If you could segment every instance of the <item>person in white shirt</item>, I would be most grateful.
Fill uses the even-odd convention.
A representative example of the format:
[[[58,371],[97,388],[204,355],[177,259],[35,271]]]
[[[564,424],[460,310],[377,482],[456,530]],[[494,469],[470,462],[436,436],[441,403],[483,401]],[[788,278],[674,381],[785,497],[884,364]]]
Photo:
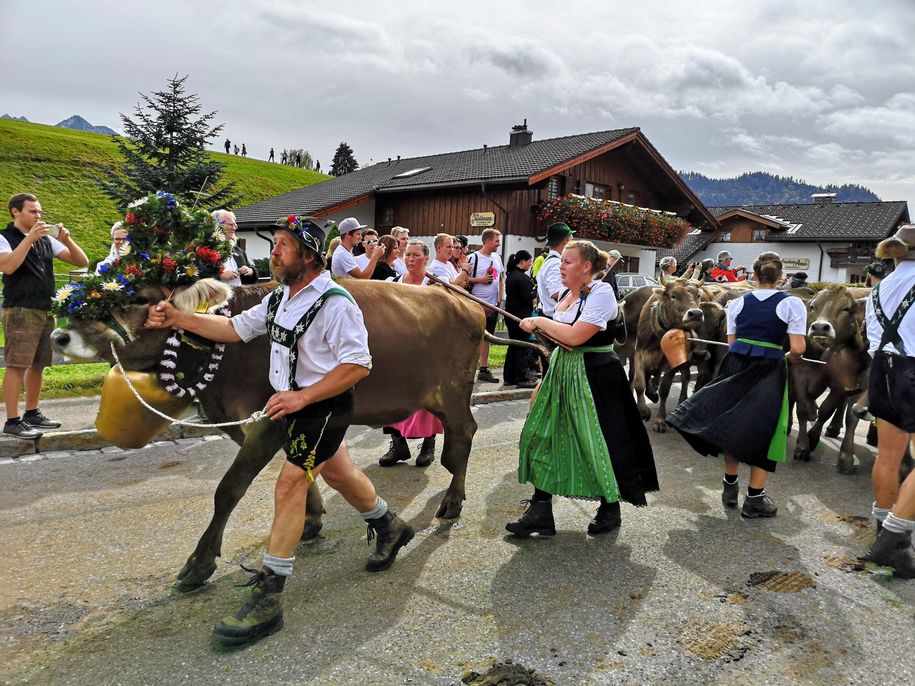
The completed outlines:
[[[452,260],[455,240],[450,234],[440,233],[434,238],[435,259],[428,265],[428,272],[442,280],[462,287],[467,283],[469,275],[466,269],[457,269]]]
[[[391,231],[390,235],[398,241],[398,254],[393,263],[393,267],[399,276],[407,273],[407,267],[404,259],[409,239],[409,229],[404,227],[396,226]]]
[[[377,536],[377,546],[365,569],[378,572],[392,565],[399,549],[413,539],[414,530],[390,510],[369,479],[352,464],[344,439],[353,405],[353,386],[370,373],[371,361],[363,315],[349,294],[331,281],[320,252],[325,239],[324,229],[305,218],[282,218],[275,229],[271,266],[275,278],[283,284],[257,305],[229,319],[221,316],[180,311],[164,301],[150,307],[146,326],[152,328],[179,327],[215,341],[229,342],[246,341],[267,333],[271,340],[270,381],[275,391],[265,405],[267,417],[250,426],[245,441],[260,441],[267,431],[288,435],[286,458],[275,488],[275,513],[262,569],[255,575],[252,594],[238,612],[224,617],[214,629],[214,640],[225,647],[250,643],[279,629],[283,619],[281,594],[287,577],[292,573],[294,554],[304,526],[308,485],[319,475],[359,511]]]
[[[485,229],[481,235],[482,247],[468,258],[470,271],[468,280],[471,294],[497,307],[501,303],[504,293],[504,268],[497,252],[501,244],[501,233],[495,229]],[[479,381],[498,383],[499,379],[494,376],[489,369],[489,342],[484,339],[480,345],[480,365],[477,377]],[[498,313],[493,310],[486,310],[486,329],[490,334],[494,334],[498,319]]]
[[[370,261],[375,248],[379,241],[377,231],[368,227],[362,233],[361,243],[362,253],[355,256],[355,260],[360,269],[366,269]]]
[[[549,250],[537,274],[538,316],[552,317],[561,292],[563,288],[560,269],[562,251],[574,233],[568,225],[562,222],[556,222],[548,227],[546,242]]]
[[[123,223],[119,221],[111,226],[111,232],[112,244],[108,255],[96,265],[95,272],[97,276],[107,271],[103,265],[108,265],[108,269],[112,263],[126,252],[128,245],[127,241],[128,231],[123,227]]]
[[[915,225],[900,226],[895,235],[881,242],[876,249],[876,258],[895,261],[895,269],[873,289],[867,301],[865,319],[870,353],[873,357],[868,379],[868,410],[877,418],[878,454],[873,467],[872,480],[875,499],[872,510],[877,523],[878,537],[868,553],[869,561],[893,568],[895,576],[915,579],[915,559],[912,554],[912,535],[915,528],[915,471],[909,474],[901,486],[898,479],[900,465],[907,446],[915,433],[915,305]]]
[[[350,217],[341,221],[338,227],[340,235],[340,244],[333,253],[331,261],[331,270],[334,277],[341,278],[347,278],[370,279],[378,261],[384,254],[384,246],[377,246],[365,268],[360,268],[353,255],[353,250],[356,244],[360,242],[362,230],[367,227],[354,218]]]
[[[238,244],[236,236],[237,228],[237,222],[234,213],[224,209],[219,209],[212,212],[211,215],[218,228],[224,231],[226,238],[232,245],[232,250],[230,256],[224,263],[220,279],[229,285],[235,287],[245,284],[252,284],[257,282],[258,276],[246,253]]]

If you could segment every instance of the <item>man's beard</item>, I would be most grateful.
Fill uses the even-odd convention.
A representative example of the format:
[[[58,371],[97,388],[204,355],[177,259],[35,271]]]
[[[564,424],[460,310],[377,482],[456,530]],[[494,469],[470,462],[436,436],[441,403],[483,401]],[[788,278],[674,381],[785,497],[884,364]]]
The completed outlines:
[[[301,262],[296,265],[289,267],[284,267],[274,255],[270,261],[271,273],[276,280],[285,285],[291,285],[301,280],[306,274],[306,266],[304,262]]]

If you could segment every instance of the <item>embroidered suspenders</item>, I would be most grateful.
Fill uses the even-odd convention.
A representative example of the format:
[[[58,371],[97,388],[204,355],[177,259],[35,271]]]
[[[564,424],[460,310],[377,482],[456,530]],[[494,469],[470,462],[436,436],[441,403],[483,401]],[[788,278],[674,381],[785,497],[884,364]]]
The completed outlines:
[[[879,350],[883,350],[887,344],[892,344],[901,355],[908,355],[903,343],[899,328],[903,319],[915,301],[915,286],[907,293],[894,313],[891,319],[887,317],[880,304],[879,295],[879,284],[873,288],[871,296],[875,316],[883,329]]]
[[[298,341],[305,333],[327,300],[334,295],[341,295],[354,302],[351,295],[340,287],[332,286],[325,291],[305,313],[293,329],[287,329],[276,323],[275,320],[283,294],[283,287],[279,287],[273,291],[268,302],[267,313],[267,327],[270,340],[289,349],[289,384],[291,390],[300,390],[295,378],[298,355]]]

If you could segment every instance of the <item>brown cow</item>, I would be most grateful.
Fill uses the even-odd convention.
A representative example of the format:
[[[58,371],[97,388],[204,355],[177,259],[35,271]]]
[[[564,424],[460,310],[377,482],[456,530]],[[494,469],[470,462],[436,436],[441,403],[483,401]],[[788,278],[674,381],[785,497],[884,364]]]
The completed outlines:
[[[349,279],[341,284],[352,294],[363,313],[373,362],[372,373],[356,385],[353,423],[378,427],[401,421],[418,409],[427,409],[442,421],[445,432],[441,463],[454,476],[435,516],[447,519],[459,517],[465,497],[465,473],[476,425],[470,407],[477,358],[486,320],[481,307],[437,287],[418,287]],[[202,586],[215,570],[228,517],[255,477],[282,447],[282,442],[258,440],[260,421],[243,431],[239,426],[225,430],[242,448],[215,490],[213,518],[178,577],[177,589],[186,592]],[[263,408],[273,391],[268,380],[270,342],[265,335],[247,343],[228,344],[216,377],[198,397],[201,408],[211,423],[240,420]],[[63,353],[75,358],[99,357],[113,363],[109,345],[115,341],[121,362],[127,370],[154,370],[159,363],[169,331],[143,329],[148,306],[139,304],[118,315],[119,322],[135,339],[126,345],[113,329],[99,322],[79,322],[53,332],[54,346]],[[237,287],[229,308],[235,314],[256,304],[271,290],[269,286]],[[309,527],[314,534],[319,527],[323,506],[316,488],[310,489],[308,499]],[[182,349],[179,370],[191,375],[201,354]],[[148,287],[141,293],[152,305],[163,298],[158,288]]]
[[[664,333],[673,328],[696,330],[703,322],[704,314],[698,303],[698,291],[696,287],[679,281],[668,281],[664,286],[657,288],[642,308],[637,329],[636,351],[634,357],[634,375],[633,384],[640,414],[645,421],[651,419],[651,412],[645,401],[646,389],[656,376],[661,378],[658,388],[659,403],[653,424],[654,431],[666,432],[666,403],[673,378],[673,373],[660,350],[660,340]]]
[[[840,408],[845,420],[845,433],[839,453],[837,468],[840,473],[850,474],[856,471],[854,455],[854,430],[858,420],[850,410],[850,406],[866,386],[870,357],[867,353],[867,340],[863,333],[864,301],[856,298],[843,285],[832,285],[822,290],[809,300],[808,311],[807,352],[805,357],[827,361],[826,367],[801,361],[791,364],[789,392],[796,407],[798,430],[794,459],[809,462],[811,452],[818,444],[823,425]],[[829,394],[818,409],[816,402],[818,397],[828,389]],[[812,427],[807,432],[807,423],[812,421]]]
[[[616,338],[614,349],[622,364],[628,364],[628,372],[630,384],[632,384],[634,376],[634,358],[639,318],[644,305],[655,292],[652,286],[642,286],[630,292],[621,299],[619,315],[617,319]]]

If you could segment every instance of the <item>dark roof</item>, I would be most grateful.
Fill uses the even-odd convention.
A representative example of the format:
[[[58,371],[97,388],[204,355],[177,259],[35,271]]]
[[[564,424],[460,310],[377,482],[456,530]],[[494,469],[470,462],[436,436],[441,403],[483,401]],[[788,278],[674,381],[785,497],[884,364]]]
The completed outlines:
[[[527,180],[532,176],[638,132],[636,127],[537,140],[522,146],[510,147],[506,145],[486,148],[485,155],[482,148],[378,163],[339,177],[239,208],[235,212],[239,225],[273,224],[279,216],[290,214],[312,215],[373,192],[393,191],[430,185],[465,185],[478,181],[502,182]],[[395,178],[398,174],[426,167],[430,168],[408,177]]]
[[[879,241],[890,235],[901,221],[908,221],[907,203],[902,201],[872,202],[858,202],[754,205],[714,207],[708,208],[716,218],[734,210],[740,210],[776,220],[785,229],[770,232],[769,240],[781,242],[806,241]]]
[[[716,234],[716,231],[707,231],[693,230],[685,236],[681,242],[672,248],[658,248],[656,255],[658,260],[667,256],[673,256],[677,261],[678,267],[686,264],[690,258],[698,252],[706,248],[708,244],[712,242]]]

